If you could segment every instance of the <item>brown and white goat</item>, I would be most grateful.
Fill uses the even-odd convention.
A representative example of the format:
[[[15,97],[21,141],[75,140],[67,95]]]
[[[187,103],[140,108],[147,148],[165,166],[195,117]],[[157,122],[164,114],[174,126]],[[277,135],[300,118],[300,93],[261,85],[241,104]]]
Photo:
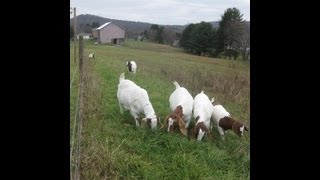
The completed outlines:
[[[213,106],[209,99],[207,95],[202,91],[202,92],[195,96],[194,101],[193,111],[193,115],[196,120],[196,124],[195,125],[190,131],[190,137],[193,138],[197,138],[198,141],[201,141],[204,135],[206,134],[211,137],[209,127],[210,129],[210,121],[212,114],[213,110]]]
[[[224,139],[224,135],[226,131],[230,129],[233,130],[234,133],[241,137],[242,136],[243,136],[244,131],[248,131],[248,128],[242,123],[237,121],[233,118],[231,117],[229,112],[227,112],[223,106],[219,104],[215,105],[213,104],[214,99],[212,99],[213,107],[213,112],[212,116],[215,121],[217,124],[218,130],[222,138]]]
[[[193,102],[193,98],[189,92],[184,87],[180,87],[180,86],[176,81],[172,83],[174,84],[176,89],[175,90],[169,97],[170,109],[173,112],[166,118],[167,132],[171,132],[178,128],[180,129],[180,131],[183,135],[187,135],[187,129],[191,121],[192,116]]]
[[[186,125],[183,119],[182,106],[180,105],[178,106],[177,106],[175,110],[166,118],[167,131],[169,132],[173,132],[174,131],[178,128],[180,129],[180,131],[183,135],[187,135],[187,130],[185,126],[187,126]]]
[[[190,129],[189,133],[189,137],[191,138],[195,138],[199,137],[200,139],[200,141],[202,137],[200,138],[201,135],[199,136],[199,131],[200,133],[205,132],[203,133],[209,135],[207,136],[211,138],[212,136],[210,131],[206,125],[205,126],[204,122],[199,122],[198,124],[198,121],[200,117],[201,116],[197,116],[195,120],[196,121],[196,125],[191,129]]]

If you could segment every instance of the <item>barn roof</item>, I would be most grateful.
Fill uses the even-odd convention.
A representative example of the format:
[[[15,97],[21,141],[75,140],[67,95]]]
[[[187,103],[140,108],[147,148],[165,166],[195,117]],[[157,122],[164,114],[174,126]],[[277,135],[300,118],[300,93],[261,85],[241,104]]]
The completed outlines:
[[[105,27],[111,23],[112,22],[108,22],[104,24],[97,28],[96,30],[99,30]]]

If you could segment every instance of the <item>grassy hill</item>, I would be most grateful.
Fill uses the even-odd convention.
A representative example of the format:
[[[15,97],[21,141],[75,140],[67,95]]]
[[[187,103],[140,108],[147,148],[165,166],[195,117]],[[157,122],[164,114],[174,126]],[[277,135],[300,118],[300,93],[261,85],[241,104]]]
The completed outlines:
[[[237,119],[245,124],[249,124],[250,112],[250,64],[245,62],[202,57],[186,54],[181,50],[169,46],[150,43],[125,40],[125,44],[121,46],[101,45],[94,45],[92,41],[85,41],[85,53],[94,52],[97,59],[89,64],[85,96],[85,106],[84,111],[86,115],[83,123],[81,145],[81,179],[226,179],[250,179],[250,139],[247,132],[241,139],[231,131],[227,133],[224,142],[220,137],[215,123],[213,126],[213,139],[204,138],[201,142],[190,140],[177,132],[169,134],[158,125],[158,129],[154,132],[146,128],[136,128],[135,123],[129,112],[121,116],[116,95],[119,76],[122,72],[126,72],[126,79],[132,80],[147,91],[155,111],[162,121],[169,113],[169,97],[175,88],[172,82],[176,80],[183,87],[187,88],[193,97],[203,90],[210,97],[214,97],[219,102]],[[75,80],[70,91],[70,135],[72,136],[75,114],[76,101],[78,93],[78,78],[76,73]],[[130,59],[135,60],[138,66],[136,75],[128,73],[125,62]],[[73,50],[72,43],[70,43],[70,80],[76,68],[73,59]]]

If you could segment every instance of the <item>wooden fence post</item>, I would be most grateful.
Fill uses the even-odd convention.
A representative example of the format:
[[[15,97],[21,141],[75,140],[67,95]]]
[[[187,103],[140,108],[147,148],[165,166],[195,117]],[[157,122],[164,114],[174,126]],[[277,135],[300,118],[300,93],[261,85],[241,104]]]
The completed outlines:
[[[74,27],[74,63],[76,63],[76,43],[77,39],[76,32],[77,28],[76,27],[76,9],[75,6],[73,11],[74,15],[74,19],[73,17],[74,25],[73,29]]]

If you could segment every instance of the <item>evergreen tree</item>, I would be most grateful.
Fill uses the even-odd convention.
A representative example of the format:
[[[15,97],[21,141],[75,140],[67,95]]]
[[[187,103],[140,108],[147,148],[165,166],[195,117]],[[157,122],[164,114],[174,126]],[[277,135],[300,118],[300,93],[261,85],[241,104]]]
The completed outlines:
[[[180,45],[182,47],[186,50],[192,53],[194,53],[198,55],[209,53],[211,53],[213,49],[213,45],[215,36],[215,32],[213,29],[211,23],[202,22],[201,23],[195,24],[189,24],[181,34]]]
[[[191,34],[191,45],[193,50],[197,55],[205,54],[212,51],[213,45],[213,29],[211,24],[210,23],[202,22],[198,24],[197,23]]]
[[[188,51],[192,52],[192,44],[191,39],[192,31],[195,29],[196,25],[194,24],[189,24],[183,31],[181,35],[180,44],[181,47]]]
[[[164,42],[163,34],[164,30],[164,27],[161,27],[157,29],[156,32],[155,40],[158,44],[159,43],[163,44]]]
[[[222,52],[229,57],[230,60],[231,56],[235,58],[238,56],[240,47],[240,40],[244,30],[243,16],[237,8],[228,8],[221,17],[221,19],[219,22],[219,28],[217,34],[217,43],[215,44],[215,48],[217,53],[221,53]]]

